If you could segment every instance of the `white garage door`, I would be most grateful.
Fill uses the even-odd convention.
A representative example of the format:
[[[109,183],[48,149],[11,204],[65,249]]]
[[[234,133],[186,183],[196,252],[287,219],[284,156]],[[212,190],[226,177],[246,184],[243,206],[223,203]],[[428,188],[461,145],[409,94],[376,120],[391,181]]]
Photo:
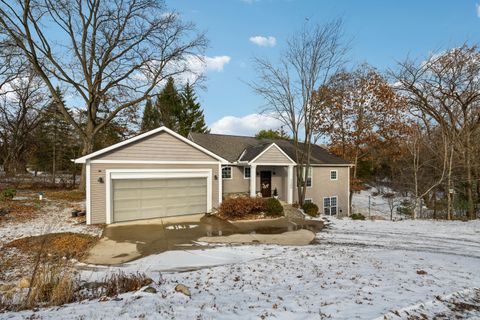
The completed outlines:
[[[113,200],[113,221],[115,222],[154,218],[202,213],[207,212],[207,178],[194,178],[130,179],[118,179],[112,180]]]

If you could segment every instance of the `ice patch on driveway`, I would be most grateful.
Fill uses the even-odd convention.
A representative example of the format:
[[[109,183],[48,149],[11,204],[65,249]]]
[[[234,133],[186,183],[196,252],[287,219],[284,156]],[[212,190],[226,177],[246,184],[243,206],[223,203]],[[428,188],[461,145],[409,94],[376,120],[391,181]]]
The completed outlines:
[[[89,281],[97,281],[102,279],[109,274],[120,271],[126,273],[145,273],[152,276],[156,276],[161,272],[167,272],[186,271],[237,263],[243,263],[258,259],[275,256],[283,252],[282,247],[276,246],[222,246],[209,249],[197,250],[174,250],[152,255],[117,266],[113,266],[105,267],[80,264],[82,270],[82,278]]]

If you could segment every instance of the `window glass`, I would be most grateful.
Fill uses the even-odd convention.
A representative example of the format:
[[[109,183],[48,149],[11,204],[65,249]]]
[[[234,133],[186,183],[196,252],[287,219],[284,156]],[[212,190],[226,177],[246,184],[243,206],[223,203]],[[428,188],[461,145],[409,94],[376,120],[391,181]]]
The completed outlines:
[[[306,199],[305,198],[304,203],[312,203],[312,199]]]
[[[328,197],[324,198],[324,214],[327,215],[336,215],[337,213],[337,197],[335,196],[333,197]]]
[[[337,170],[334,170],[330,171],[330,179],[333,180],[337,180]]]
[[[250,178],[251,168],[249,167],[244,167],[244,178]]]
[[[223,167],[222,170],[222,178],[225,179],[230,179],[232,178],[232,174],[231,167]]]
[[[311,187],[312,185],[312,167],[309,167],[308,170],[308,175],[307,173],[305,180],[306,178],[306,185],[307,187]],[[305,170],[306,168],[303,169],[304,174],[305,176]]]

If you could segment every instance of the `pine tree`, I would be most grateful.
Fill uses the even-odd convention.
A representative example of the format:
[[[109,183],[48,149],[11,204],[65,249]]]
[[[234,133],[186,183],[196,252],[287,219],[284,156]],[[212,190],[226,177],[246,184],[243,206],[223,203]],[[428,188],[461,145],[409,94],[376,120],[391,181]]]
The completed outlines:
[[[159,127],[160,125],[160,116],[159,112],[157,108],[153,106],[151,99],[147,99],[144,109],[143,114],[141,125],[141,132],[145,132]]]
[[[207,126],[205,122],[203,111],[200,105],[196,100],[197,100],[196,96],[192,87],[188,82],[184,89],[181,97],[182,99],[182,106],[180,116],[178,123],[178,133],[184,136],[186,136],[191,132],[208,133],[209,131]]]
[[[182,100],[176,88],[174,83],[174,79],[170,77],[162,91],[159,94],[156,101],[155,106],[159,114],[159,119],[160,124],[169,128],[175,131],[178,131],[178,121],[182,106]]]
[[[52,101],[45,109],[42,116],[42,120],[36,130],[36,149],[32,156],[33,163],[35,170],[40,171],[52,172],[52,182],[55,183],[56,176],[58,171],[71,169],[70,160],[75,152],[71,149],[76,147],[75,139],[73,136],[73,128],[65,119],[58,109],[56,103]],[[59,96],[64,96],[58,87],[56,89]]]

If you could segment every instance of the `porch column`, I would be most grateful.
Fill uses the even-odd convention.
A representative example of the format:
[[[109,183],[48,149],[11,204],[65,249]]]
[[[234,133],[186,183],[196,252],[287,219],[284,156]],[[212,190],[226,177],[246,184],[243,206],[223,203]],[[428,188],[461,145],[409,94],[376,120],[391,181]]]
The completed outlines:
[[[289,165],[288,167],[287,184],[287,202],[288,204],[292,204],[293,202],[293,170],[294,166],[293,165]]]
[[[257,165],[254,164],[250,165],[250,197],[256,197],[256,166]]]

